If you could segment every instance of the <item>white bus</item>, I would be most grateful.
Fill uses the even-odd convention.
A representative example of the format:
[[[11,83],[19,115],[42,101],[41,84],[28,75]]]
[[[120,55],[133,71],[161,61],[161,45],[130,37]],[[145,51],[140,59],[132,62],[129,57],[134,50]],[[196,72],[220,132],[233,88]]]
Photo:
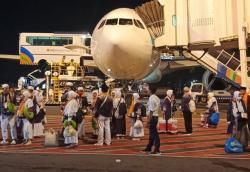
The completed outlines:
[[[62,62],[61,61],[64,55],[65,57],[65,62],[69,62],[72,59],[74,59],[74,62],[80,64],[80,57],[85,55],[88,48],[86,44],[87,40],[91,38],[89,33],[84,34],[52,33],[20,33],[19,43],[20,64],[27,65],[33,65],[37,64],[41,60],[43,59],[50,63]]]

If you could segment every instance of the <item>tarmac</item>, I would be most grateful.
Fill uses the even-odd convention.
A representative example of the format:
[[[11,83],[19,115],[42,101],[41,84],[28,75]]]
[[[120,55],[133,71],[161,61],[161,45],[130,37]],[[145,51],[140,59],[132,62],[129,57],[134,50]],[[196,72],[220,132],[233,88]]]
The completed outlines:
[[[195,172],[204,172],[208,171],[219,172],[250,172],[250,146],[247,152],[239,154],[227,154],[224,150],[224,143],[230,136],[226,134],[226,130],[227,126],[225,118],[225,110],[221,110],[221,114],[222,118],[217,128],[203,128],[199,126],[200,121],[199,114],[194,115],[193,122],[193,134],[189,136],[182,134],[185,130],[183,124],[183,119],[181,114],[176,114],[175,118],[178,119],[178,134],[160,134],[161,142],[161,156],[152,156],[141,152],[145,147],[148,141],[148,129],[145,127],[145,137],[140,140],[135,141],[128,138],[120,140],[113,140],[111,146],[96,146],[80,139],[78,147],[71,149],[67,149],[64,147],[44,147],[44,137],[34,139],[31,145],[27,146],[21,145],[13,145],[0,146],[0,162],[1,172],[26,171],[44,171],[59,171],[66,172],[64,171],[105,172],[120,172],[141,171],[146,172],[175,171],[186,172],[190,171]],[[61,117],[58,113],[58,107],[49,107],[48,110],[46,129],[52,128],[59,131],[62,129]],[[86,132],[91,134],[91,116],[86,116]],[[129,132],[129,119],[127,119],[127,135]],[[200,113],[204,109],[199,109]],[[143,120],[145,125],[146,119]]]

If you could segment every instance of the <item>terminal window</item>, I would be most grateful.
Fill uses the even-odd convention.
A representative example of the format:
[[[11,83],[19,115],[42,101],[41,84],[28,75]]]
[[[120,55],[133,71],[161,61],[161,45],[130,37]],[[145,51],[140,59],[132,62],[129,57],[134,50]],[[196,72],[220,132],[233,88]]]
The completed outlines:
[[[73,42],[73,38],[71,37],[54,37],[38,36],[27,36],[26,38],[26,42],[30,44],[30,45],[37,46],[62,46],[66,45],[74,43]]]
[[[132,19],[125,19],[121,18],[120,20],[119,18],[119,25],[133,25],[133,23]]]
[[[117,25],[118,21],[118,19],[108,19],[106,23],[106,25]]]

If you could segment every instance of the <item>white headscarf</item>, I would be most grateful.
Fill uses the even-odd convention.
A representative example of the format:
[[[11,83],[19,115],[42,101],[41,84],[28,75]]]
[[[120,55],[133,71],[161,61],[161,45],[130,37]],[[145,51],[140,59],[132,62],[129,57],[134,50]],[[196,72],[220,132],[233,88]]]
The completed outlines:
[[[71,100],[77,97],[77,93],[74,92],[74,91],[70,91],[66,94],[68,94],[67,97],[68,95],[68,100]]]
[[[233,95],[233,98],[237,101],[235,102],[233,102],[233,113],[234,117],[238,117],[238,115],[239,117],[238,112],[245,112],[244,108],[242,104],[242,101],[239,101],[242,99],[240,95],[239,97],[240,91],[235,91]],[[236,104],[237,103],[237,106]]]
[[[69,101],[65,107],[64,111],[64,115],[71,117],[76,115],[76,111],[77,112],[79,108],[79,104],[76,99],[73,98],[76,98],[77,94],[73,91],[69,91],[68,93],[68,97]]]
[[[214,97],[214,93],[213,92],[209,92],[208,95],[208,99],[210,99]]]
[[[241,100],[242,98],[239,96],[240,92],[241,91],[235,91],[233,97],[233,98],[237,100]]]
[[[120,90],[116,90],[115,94],[115,98],[113,102],[113,107],[116,108],[117,108],[117,107],[119,103],[120,101],[120,103],[124,103],[125,101],[122,97],[121,99],[122,94]]]
[[[170,99],[171,98],[173,94],[173,90],[167,90],[167,95]]]
[[[136,102],[138,101],[140,97],[138,93],[133,93],[133,97]]]
[[[211,107],[214,103],[215,102],[216,103],[214,107],[215,111],[218,112],[219,111],[217,101],[215,97],[214,98],[214,93],[213,92],[209,92],[208,94],[208,98],[207,107],[210,108],[211,108]]]

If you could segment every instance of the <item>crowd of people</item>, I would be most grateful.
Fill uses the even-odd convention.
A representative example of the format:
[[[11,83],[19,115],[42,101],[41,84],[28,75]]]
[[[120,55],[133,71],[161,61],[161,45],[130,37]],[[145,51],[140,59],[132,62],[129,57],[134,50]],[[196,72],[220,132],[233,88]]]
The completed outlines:
[[[173,117],[174,113],[177,109],[174,94],[172,89],[167,90],[166,95],[162,103],[156,93],[157,87],[150,85],[148,90],[150,95],[146,107],[143,103],[138,93],[133,93],[131,103],[127,104],[123,95],[119,89],[109,92],[110,88],[105,84],[101,85],[100,90],[93,90],[90,104],[87,98],[83,87],[78,87],[74,92],[72,83],[66,83],[64,92],[61,98],[62,106],[61,104],[62,126],[62,135],[65,145],[69,148],[77,146],[79,139],[84,139],[86,126],[85,117],[88,113],[92,114],[92,120],[93,136],[96,136],[96,146],[110,145],[113,139],[124,139],[126,136],[126,119],[130,119],[129,136],[134,140],[140,140],[144,135],[144,128],[149,127],[149,141],[143,152],[149,152],[152,154],[160,154],[160,139],[157,126],[159,117],[163,111],[163,117],[166,122],[166,133],[171,130],[171,126],[169,122]],[[8,144],[8,128],[10,128],[11,142],[13,145],[21,142],[26,145],[30,145],[32,138],[43,135],[44,125],[46,122],[46,111],[43,96],[41,92],[30,87],[22,91],[22,97],[19,106],[17,106],[15,92],[6,84],[2,84],[3,92],[0,96],[0,117],[2,136],[2,140],[1,144]],[[240,141],[244,148],[248,147],[249,135],[249,108],[250,110],[249,100],[244,87],[239,90],[235,90],[232,94],[232,98],[228,107],[227,119],[228,125],[227,132]],[[186,135],[192,135],[193,131],[192,124],[192,117],[195,110],[194,97],[191,95],[188,87],[184,87],[183,92],[180,109],[183,115]],[[207,128],[210,127],[217,127],[220,116],[218,103],[213,92],[209,92],[207,104],[205,112],[201,116],[201,127]],[[144,117],[148,118],[143,122]],[[148,123],[145,125],[145,121]]]
[[[14,145],[18,143],[22,143],[26,145],[31,145],[31,140],[35,137],[39,137],[43,135],[44,125],[46,122],[46,111],[44,102],[42,92],[35,90],[31,85],[26,89],[22,91],[22,95],[20,101],[19,106],[17,106],[17,101],[15,92],[13,88],[10,88],[8,84],[2,84],[3,91],[0,95],[0,117],[1,129],[2,139],[1,144],[4,145],[8,144],[8,138],[9,134],[8,131],[8,127],[10,130],[11,142],[10,144]]]

